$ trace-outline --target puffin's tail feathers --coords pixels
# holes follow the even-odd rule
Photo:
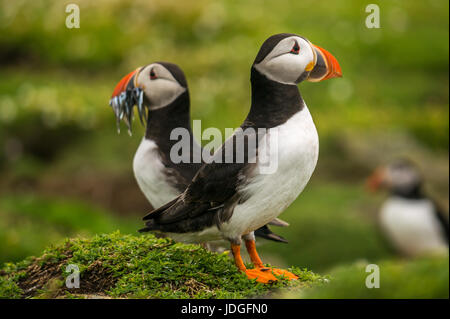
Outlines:
[[[173,206],[177,202],[180,197],[179,195],[178,197],[160,207],[156,209],[155,209],[143,217],[143,220],[146,220],[145,227],[137,231],[141,233],[143,232],[147,232],[155,230],[159,229],[158,228],[157,224],[154,219],[161,215],[162,213]]]
[[[267,225],[266,225],[254,231],[255,236],[263,238],[269,240],[277,242],[288,243],[288,241],[284,238],[283,237],[272,232]]]
[[[143,220],[147,220],[152,219],[157,217],[163,212],[169,208],[176,203],[180,196],[177,197],[171,201],[156,209],[155,209],[143,217]]]
[[[268,223],[271,225],[282,227],[288,227],[289,225],[289,223],[285,221],[278,218],[276,218],[270,222]]]
[[[203,203],[188,201],[184,200],[184,193],[177,197],[177,198],[144,216],[143,220],[146,220],[146,227],[138,231],[141,232],[145,232],[157,230],[164,232],[187,232],[198,228],[198,223],[203,223],[212,218],[216,215],[212,214],[203,214],[211,207],[210,203]]]

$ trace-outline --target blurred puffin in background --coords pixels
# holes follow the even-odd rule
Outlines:
[[[399,159],[386,166],[377,168],[367,181],[368,188],[373,191],[385,188],[390,194],[382,205],[378,215],[380,227],[384,235],[398,252],[402,255],[408,257],[437,254],[448,254],[449,248],[449,227],[448,218],[433,200],[426,196],[423,190],[423,178],[416,165],[407,159]]]
[[[304,189],[313,173],[318,159],[319,145],[318,135],[311,115],[296,85],[305,80],[316,82],[342,76],[340,67],[336,59],[327,51],[313,44],[303,37],[293,34],[284,33],[271,36],[262,45],[251,68],[251,107],[247,117],[239,129],[234,132],[214,155],[213,161],[202,166],[184,192],[176,198],[145,216],[145,227],[139,231],[158,231],[169,234],[173,238],[189,239],[192,243],[224,239],[230,242],[236,266],[250,278],[266,284],[278,279],[273,275],[282,275],[290,279],[297,279],[297,276],[285,270],[265,267],[258,255],[255,246],[254,231],[274,219],[288,207]],[[243,262],[240,251],[242,238],[255,268],[247,269]],[[273,155],[276,159],[275,171],[265,172],[267,159]],[[241,131],[251,131],[246,140],[242,138]],[[236,141],[245,141],[243,147]],[[235,161],[241,157],[244,161]],[[272,135],[275,140],[272,145]]]
[[[120,119],[125,122],[131,135],[134,107],[136,106],[142,124],[146,126],[145,136],[142,140],[134,157],[133,168],[136,180],[141,190],[153,207],[157,208],[175,198],[186,189],[195,174],[202,165],[201,159],[194,160],[195,153],[201,155],[202,149],[193,136],[191,128],[189,91],[184,73],[179,66],[166,62],[156,62],[139,68],[129,73],[117,84],[111,97],[110,104],[117,118],[117,128],[120,133]],[[171,159],[171,149],[178,142],[176,133],[174,138],[170,135],[180,129],[188,133],[189,151],[190,158],[186,162],[174,163]],[[266,224],[256,231],[257,236],[277,242],[288,242],[284,238],[272,232]],[[283,220],[275,219],[269,223],[278,226],[289,226]]]

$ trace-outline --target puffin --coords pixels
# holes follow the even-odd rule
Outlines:
[[[261,283],[270,283],[276,281],[278,276],[284,276],[291,280],[299,278],[287,270],[264,266],[256,250],[254,231],[276,218],[293,202],[304,189],[313,173],[318,159],[319,147],[318,134],[308,107],[301,96],[297,85],[303,81],[317,82],[342,76],[341,68],[332,54],[301,36],[289,32],[270,36],[262,45],[250,69],[251,95],[251,105],[248,115],[242,124],[214,154],[212,160],[201,167],[182,194],[157,209],[153,210],[144,217],[145,225],[139,232],[164,232],[174,239],[181,238],[193,243],[197,242],[223,239],[229,241],[235,264],[248,278]],[[247,269],[242,259],[240,251],[243,239],[254,268]]]
[[[136,69],[122,78],[116,86],[110,100],[110,104],[117,118],[117,128],[120,133],[120,119],[124,120],[128,128],[129,135],[132,131],[133,107],[137,107],[140,120],[146,127],[145,134],[134,156],[133,165],[134,175],[140,189],[155,209],[175,198],[184,191],[203,163],[195,158],[195,154],[202,154],[202,149],[193,136],[191,128],[189,91],[186,78],[183,71],[178,65],[167,62],[155,62]],[[178,141],[172,136],[173,132],[185,132],[187,137],[184,142],[189,143],[189,151],[187,161],[171,161],[171,151]],[[287,243],[286,239],[272,232],[266,224],[255,232],[258,237],[278,242]],[[284,227],[290,225],[284,221],[279,219],[273,219],[270,224]],[[212,250],[215,247],[220,246],[220,242],[208,247]]]
[[[372,191],[383,189],[390,193],[380,208],[378,216],[378,223],[383,234],[397,252],[406,257],[414,257],[437,254],[448,254],[449,244],[449,223],[443,211],[432,198],[426,195],[423,189],[424,180],[416,164],[409,159],[401,158],[392,162],[387,165],[378,167],[367,180],[367,186]]]

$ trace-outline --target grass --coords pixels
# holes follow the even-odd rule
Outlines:
[[[449,299],[449,260],[447,255],[446,257],[424,258],[413,260],[385,260],[378,263],[380,274],[380,287],[368,289],[365,284],[366,278],[370,273],[365,271],[367,263],[361,262],[352,264],[342,265],[333,269],[330,273],[331,280],[329,285],[312,289],[299,294],[294,293],[289,295],[292,298],[314,298],[312,299],[335,298],[382,298],[405,299],[436,298]]]
[[[89,235],[113,231],[119,229],[125,233],[135,233],[139,223],[138,217],[134,220],[116,217],[103,210],[76,200],[61,199],[30,195],[9,195],[0,197],[0,210],[2,217],[0,221],[0,257],[0,263],[8,261],[18,261],[30,255],[40,254],[48,245],[62,242],[66,236]]]
[[[0,273],[0,298],[80,298],[92,295],[119,298],[245,298],[265,295],[276,292],[281,288],[298,289],[308,287],[323,282],[324,278],[305,269],[293,268],[289,269],[301,278],[294,282],[282,279],[270,285],[264,285],[248,279],[239,272],[227,254],[212,253],[196,245],[188,245],[175,242],[169,239],[159,239],[151,235],[141,236],[125,235],[115,232],[111,234],[100,235],[87,239],[71,239],[60,245],[49,248],[38,258],[29,258],[16,264],[7,263]],[[78,265],[80,272],[80,286],[79,290],[65,288],[65,278],[70,274],[63,272],[69,264]]]
[[[374,215],[377,205],[377,199],[366,193],[362,187],[356,187],[351,184],[325,183],[314,179],[299,197],[280,217],[291,224],[287,228],[272,227],[272,230],[288,239],[290,244],[282,244],[261,240],[259,249],[264,261],[266,256],[274,262],[305,267],[314,271],[325,271],[338,263],[346,263],[363,258],[374,260],[393,256],[378,232]],[[117,217],[108,211],[80,201],[23,194],[7,195],[0,198],[0,211],[2,215],[0,222],[0,238],[3,243],[0,247],[0,262],[18,261],[30,255],[40,254],[48,245],[62,242],[64,238],[79,235],[86,236],[111,232],[118,229],[123,233],[134,234],[141,224],[139,216]],[[326,202],[321,198],[327,198]]]
[[[409,261],[397,259],[378,232],[374,218],[379,199],[366,193],[363,188],[348,184],[325,184],[319,180],[312,183],[281,217],[292,224],[286,228],[271,228],[291,241],[287,245],[258,240],[262,260],[278,266],[295,265],[294,270],[301,278],[301,284],[287,287],[285,282],[268,287],[252,285],[236,271],[234,266],[226,255],[211,254],[197,246],[177,244],[167,239],[157,239],[152,236],[123,235],[124,232],[134,234],[140,222],[138,217],[123,218],[117,219],[107,212],[80,202],[21,195],[4,197],[0,202],[0,209],[5,217],[0,220],[2,238],[1,255],[3,260],[18,261],[30,255],[41,256],[37,258],[28,258],[21,262],[5,264],[0,282],[0,296],[7,298],[17,297],[38,298],[83,298],[88,296],[138,298],[245,298],[253,296],[266,296],[283,298],[444,298],[448,292],[448,258],[427,258]],[[71,263],[79,264],[86,289],[77,291],[62,289],[65,279],[64,268]],[[367,289],[364,284],[366,276],[365,267],[369,263],[379,264],[381,272],[381,289]],[[115,227],[121,228],[122,233],[94,236],[103,232],[109,232]],[[331,282],[323,286],[324,278],[313,273],[326,273]],[[298,289],[312,286],[318,286],[310,292],[298,293]],[[68,234],[89,239],[63,240]],[[32,285],[36,281],[40,285],[31,293],[25,293]],[[43,247],[53,246],[42,253]]]
[[[334,265],[341,263],[348,263],[360,259],[376,260],[392,256],[392,253],[379,234],[374,214],[377,206],[376,199],[366,192],[362,186],[356,186],[352,184],[315,182],[313,177],[313,180],[299,197],[280,217],[290,223],[290,227],[282,228],[272,227],[272,230],[280,234],[290,241],[288,245],[270,242],[265,242],[261,247],[261,253],[281,258],[288,264],[293,264],[301,267],[306,266],[314,271],[326,271]]]

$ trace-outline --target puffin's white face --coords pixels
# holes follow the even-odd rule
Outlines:
[[[138,72],[135,79],[135,87],[141,88],[144,92],[147,99],[149,109],[154,110],[159,109],[168,105],[186,91],[186,88],[182,86],[164,66],[158,63],[154,63],[144,67],[140,70]]]
[[[271,80],[285,84],[292,84],[294,85],[307,78],[310,72],[315,66],[317,59],[315,51],[309,41],[297,36],[290,36],[280,41],[266,57],[262,61],[255,65],[255,68],[262,74]]]
[[[167,106],[173,102],[185,92],[187,92],[187,85],[185,77],[182,70],[176,65],[168,62],[158,62],[142,67],[140,67],[129,73],[120,80],[114,89],[113,93],[110,100],[110,104],[116,116],[118,131],[120,131],[120,122],[123,118],[131,135],[131,130],[133,115],[133,107],[137,106],[139,117],[143,124],[147,122],[148,118],[148,111],[160,109]],[[184,102],[189,104],[188,96]]]
[[[387,184],[392,188],[408,188],[412,187],[416,185],[421,182],[421,177],[417,169],[409,165],[392,164],[386,168],[385,179]]]
[[[367,185],[371,190],[375,191],[380,188],[384,188],[390,190],[397,190],[408,191],[416,187],[422,183],[422,177],[420,173],[416,167],[412,164],[408,162],[402,161],[392,163],[386,167],[380,167],[375,170],[373,174],[369,177],[367,181]]]

